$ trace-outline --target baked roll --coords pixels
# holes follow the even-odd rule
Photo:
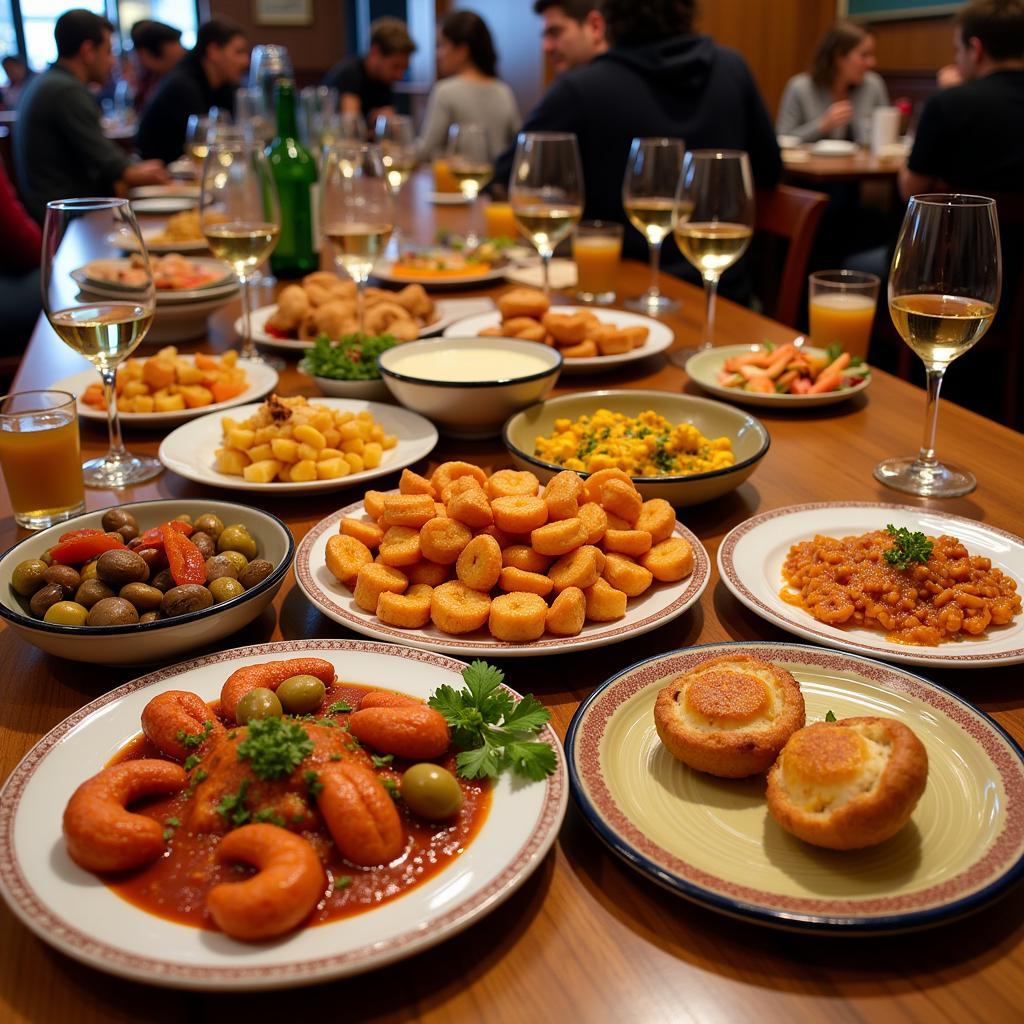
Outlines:
[[[836,850],[857,849],[879,844],[892,836],[906,824],[924,790],[928,771],[927,751],[916,735],[906,726],[891,718],[866,716],[849,718],[833,722],[818,722],[793,734],[768,775],[767,799],[770,812],[783,828],[808,843]]]
[[[805,707],[800,687],[790,673],[771,664],[744,656],[726,655],[710,659],[677,678],[659,692],[654,713],[658,736],[673,756],[693,768],[719,777],[740,778],[768,770],[791,735],[805,724]]]

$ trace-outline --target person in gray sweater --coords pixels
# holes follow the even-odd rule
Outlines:
[[[872,69],[876,64],[874,38],[866,29],[852,22],[841,21],[833,25],[817,45],[810,72],[800,73],[789,80],[783,93],[776,122],[777,134],[794,136],[802,142],[813,142],[823,139],[843,139],[866,145],[870,142],[872,114],[876,107],[888,105],[889,99],[884,80]]]
[[[508,85],[496,77],[497,58],[490,33],[485,22],[472,11],[461,10],[450,13],[442,22],[438,32],[436,51],[437,68],[440,79],[430,92],[423,130],[417,144],[418,159],[429,159],[445,151],[450,125],[479,125],[486,131],[488,154],[492,161],[507,148],[518,132],[521,121],[514,95]]]

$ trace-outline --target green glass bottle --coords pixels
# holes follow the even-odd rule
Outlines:
[[[317,181],[316,161],[312,155],[298,140],[294,83],[287,79],[279,79],[275,87],[277,134],[267,149],[267,156],[279,195],[281,219],[281,228],[278,242],[270,258],[271,269],[278,278],[294,278],[319,269],[319,257],[314,245],[314,234],[312,193]]]

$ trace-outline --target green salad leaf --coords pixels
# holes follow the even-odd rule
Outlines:
[[[301,364],[301,369],[313,376],[342,380],[374,380],[380,377],[376,362],[378,355],[397,344],[397,340],[390,334],[371,336],[350,333],[335,342],[323,335],[317,338],[312,349],[307,352]]]

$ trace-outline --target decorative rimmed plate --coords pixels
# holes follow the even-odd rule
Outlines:
[[[859,934],[906,930],[932,925],[976,910],[1010,885],[1024,871],[1024,754],[992,720],[955,695],[903,669],[799,644],[725,643],[666,653],[633,665],[606,681],[578,708],[567,734],[566,751],[574,797],[595,831],[629,865],[675,893],[730,916],[790,930]],[[831,851],[807,845],[784,831],[769,814],[764,799],[764,775],[742,780],[720,779],[694,771],[673,758],[659,741],[652,716],[657,693],[670,679],[712,656],[741,653],[783,666],[797,678],[805,698],[808,722],[822,720],[830,709],[839,719],[861,714],[893,717],[911,727],[927,748],[930,780],[910,822],[892,840],[861,851]]]
[[[488,299],[469,299],[436,300],[435,305],[436,318],[421,328],[418,337],[427,337],[440,333],[444,328],[471,313],[478,313],[483,308],[490,308],[494,304]],[[265,324],[277,309],[277,304],[260,307],[251,313],[253,340],[264,347],[295,351],[305,351],[313,347],[314,342],[275,336],[266,331]],[[238,318],[234,325],[236,333],[241,335],[243,328],[242,319]]]
[[[674,333],[667,325],[649,317],[615,309],[580,306],[551,306],[553,312],[571,315],[583,311],[594,313],[602,323],[609,323],[621,328],[642,326],[648,328],[648,335],[643,345],[627,353],[615,355],[566,359],[564,363],[562,373],[567,375],[602,372],[663,352],[670,347],[674,339]],[[495,312],[460,319],[444,330],[444,336],[469,337],[478,335],[482,329],[501,325],[501,313]]]
[[[361,641],[302,640],[267,644],[218,653],[143,676],[91,702],[47,734],[16,767],[0,793],[0,890],[16,915],[44,941],[92,967],[147,983],[183,988],[249,990],[283,988],[354,974],[412,955],[451,936],[500,905],[538,867],[555,838],[564,815],[568,790],[563,753],[553,731],[546,726],[543,737],[558,753],[558,770],[543,783],[514,785],[506,774],[494,787],[490,813],[476,838],[452,866],[404,895],[368,912],[304,930],[274,942],[244,945],[216,932],[196,929],[152,916],[119,898],[67,856],[61,834],[61,811],[74,789],[138,731],[140,710],[155,693],[174,687],[193,691],[208,700],[218,697],[223,682],[236,667],[268,659],[315,655],[333,662],[344,680],[392,687],[424,698],[442,683],[460,686],[462,663],[438,655]]]
[[[428,419],[401,407],[355,399],[325,397],[313,399],[314,403],[343,411],[369,411],[384,428],[386,433],[397,435],[397,447],[385,451],[381,466],[335,479],[294,482],[249,483],[243,478],[220,473],[215,468],[215,449],[222,445],[222,414],[208,414],[183,424],[169,434],[160,445],[158,456],[167,468],[190,480],[225,489],[280,494],[334,490],[358,485],[399,470],[426,456],[437,443],[438,433]],[[259,409],[260,403],[232,407],[232,417],[243,421]]]
[[[142,238],[147,250],[152,253],[163,254],[174,252],[184,253],[203,252],[208,251],[208,246],[204,239],[181,240],[174,242],[159,240],[163,233],[163,228],[154,227],[141,229]],[[138,247],[136,239],[132,234],[125,232],[108,235],[107,241],[127,252],[137,251]]]
[[[871,373],[855,385],[831,392],[812,395],[766,394],[745,391],[738,388],[725,387],[717,383],[718,375],[728,358],[756,351],[762,346],[755,344],[717,347],[696,353],[688,359],[685,369],[690,379],[702,389],[722,399],[747,405],[790,410],[812,408],[840,403],[866,390],[871,381]],[[824,357],[824,350],[808,346],[803,351]]]
[[[484,629],[459,636],[445,634],[432,625],[416,630],[391,627],[356,605],[350,589],[342,586],[326,568],[325,555],[328,538],[337,533],[342,518],[363,516],[364,503],[357,502],[324,518],[308,532],[299,545],[294,564],[296,578],[304,594],[326,616],[360,634],[425,650],[482,657],[518,657],[541,656],[600,647],[623,641],[650,631],[680,616],[698,601],[710,578],[710,560],[698,538],[680,523],[676,522],[675,535],[685,538],[692,545],[695,568],[688,578],[673,584],[659,584],[628,603],[625,618],[614,622],[587,623],[577,637],[545,637],[529,643],[513,644],[497,640]]]
[[[195,288],[183,289],[157,288],[155,292],[158,303],[181,303],[199,301],[232,293],[238,290],[238,284],[234,275],[226,264],[216,259],[199,257],[191,260],[197,267],[210,273],[210,281]],[[99,276],[105,264],[114,267],[130,267],[130,258],[96,260],[72,272],[71,277],[85,289],[95,294],[113,297],[129,296],[138,291],[137,287]]]
[[[278,374],[273,368],[262,362],[240,359],[237,364],[246,374],[249,385],[244,392],[232,399],[202,407],[170,412],[139,413],[119,412],[119,418],[122,426],[148,427],[170,427],[215,412],[261,399],[277,386]],[[97,370],[87,370],[59,381],[52,386],[57,389],[68,391],[79,397],[78,414],[81,419],[107,423],[106,411],[81,402],[81,395],[88,387],[99,380]]]
[[[1024,541],[1008,532],[965,518],[920,507],[852,502],[804,504],[765,512],[746,520],[724,537],[718,552],[718,566],[723,582],[740,601],[763,618],[806,639],[839,649],[892,661],[943,668],[973,668],[1024,662],[1024,614],[1004,627],[990,627],[985,636],[933,646],[906,645],[888,641],[882,631],[859,628],[844,629],[823,623],[801,608],[781,599],[783,563],[792,545],[819,535],[843,537],[886,528],[889,523],[933,536],[948,534],[958,537],[972,554],[988,556],[996,567],[1024,585]]]

